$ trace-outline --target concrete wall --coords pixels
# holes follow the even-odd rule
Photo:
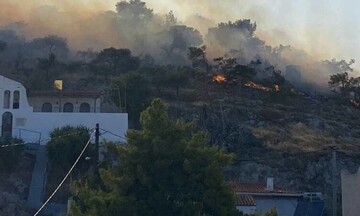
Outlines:
[[[254,199],[256,204],[256,212],[264,214],[274,208],[276,208],[276,210],[278,214],[278,216],[289,216],[294,215],[298,202],[298,198],[287,197],[281,198],[283,197],[255,197],[254,195]]]
[[[89,128],[95,128],[96,123],[99,123],[101,128],[105,129],[113,133],[124,137],[126,133],[128,126],[127,118],[128,120],[127,113],[34,113],[26,119],[26,124],[23,126],[16,126],[16,129],[25,129],[40,132],[41,134],[42,144],[46,144],[47,140],[43,140],[48,138],[51,131],[56,128],[68,125],[76,126],[81,125],[85,126]],[[38,133],[29,132],[25,131],[21,131],[21,138],[26,141],[32,141],[38,139]],[[124,140],[109,133],[107,133],[103,135],[102,134],[101,139],[105,139],[111,141],[124,141]],[[13,133],[14,136],[19,136],[15,133]]]
[[[360,215],[360,167],[357,172],[353,174],[346,170],[342,170],[341,175],[341,179],[342,199],[342,210],[343,216],[356,216]]]
[[[251,215],[256,213],[256,206],[236,206],[236,209],[242,212],[242,213]]]

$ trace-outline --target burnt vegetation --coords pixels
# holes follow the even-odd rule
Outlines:
[[[243,162],[265,155],[269,158],[277,156],[280,160],[262,160],[254,162],[275,168],[275,174],[287,173],[286,178],[298,183],[292,185],[298,189],[304,189],[304,182],[311,184],[315,179],[320,182],[324,180],[319,177],[307,178],[297,171],[300,165],[287,165],[290,160],[301,161],[301,167],[305,167],[309,164],[297,159],[301,153],[318,152],[321,158],[324,150],[335,143],[344,158],[348,156],[359,160],[360,128],[358,122],[360,115],[360,79],[352,67],[355,61],[338,60],[310,61],[305,63],[313,67],[301,66],[296,59],[311,59],[303,51],[287,45],[272,47],[256,35],[257,24],[249,19],[241,19],[218,24],[209,28],[207,34],[200,33],[197,29],[179,22],[173,12],[164,15],[156,13],[140,0],[120,1],[116,6],[116,10],[96,15],[92,20],[100,20],[110,35],[116,35],[117,40],[103,36],[110,41],[105,47],[76,50],[69,45],[70,41],[60,35],[47,35],[31,39],[19,32],[23,25],[9,25],[0,29],[0,74],[21,81],[30,90],[53,90],[53,81],[59,79],[64,80],[64,89],[92,90],[103,91],[106,102],[114,103],[120,111],[129,113],[129,127],[133,129],[141,129],[140,114],[150,103],[153,98],[159,97],[169,105],[169,119],[181,118],[193,122],[208,135],[210,145],[224,148],[226,152],[236,153],[235,165],[229,172],[231,177],[240,178],[236,172]],[[98,35],[88,30],[84,32],[94,38],[89,44],[98,46]],[[311,187],[311,191],[323,191],[325,187],[330,185],[319,184]],[[260,178],[264,178],[266,174],[260,173]]]
[[[51,35],[30,39],[20,32],[27,26],[20,22],[2,27],[0,31],[0,66],[1,74],[19,80],[24,83],[29,90],[51,90],[55,79],[64,79],[64,89],[96,90],[105,92],[108,99],[113,101],[121,111],[126,111],[130,113],[131,125],[137,126],[139,114],[148,104],[151,98],[159,97],[178,103],[184,102],[203,103],[213,109],[219,98],[231,98],[228,102],[235,107],[239,98],[247,95],[267,101],[281,103],[293,103],[300,97],[336,97],[345,104],[359,107],[360,95],[360,78],[351,76],[354,60],[327,60],[316,63],[318,71],[311,72],[321,74],[322,80],[312,80],[307,77],[309,71],[287,59],[292,56],[307,58],[302,51],[287,45],[272,47],[256,35],[257,24],[249,19],[243,19],[225,22],[209,28],[207,34],[202,34],[193,27],[180,23],[172,11],[166,14],[157,14],[141,0],[120,1],[116,6],[116,11],[110,11],[101,15],[101,20],[109,25],[113,25],[113,29],[118,31],[118,36],[128,43],[126,47],[104,47],[100,49],[73,50],[68,40],[60,35]]]

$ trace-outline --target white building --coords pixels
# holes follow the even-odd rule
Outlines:
[[[49,132],[58,127],[69,125],[75,126],[82,125],[93,129],[98,122],[100,127],[113,133],[104,133],[101,138],[111,141],[125,141],[119,137],[124,137],[128,127],[128,117],[127,113],[117,113],[113,111],[107,112],[101,106],[101,98],[99,93],[91,92],[34,92],[28,99],[25,87],[20,83],[0,75],[0,102],[1,136],[10,136],[20,138],[26,142],[40,142],[45,145],[49,137]]]
[[[360,212],[360,204],[359,206],[360,200],[360,168],[356,167],[355,169],[350,171],[351,170],[344,169],[342,170],[341,175],[341,180],[342,200],[342,215],[345,216],[358,216]]]

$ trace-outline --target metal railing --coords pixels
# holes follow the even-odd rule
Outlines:
[[[90,108],[89,112],[83,112],[86,113],[93,113],[100,112],[100,107],[90,107]],[[52,107],[52,110],[48,112],[53,112],[57,113],[60,112],[65,112],[62,110],[60,110],[60,107]],[[42,107],[33,107],[33,112],[46,112],[44,111],[42,111]],[[74,107],[72,112],[79,113],[81,113],[80,108],[81,107]],[[46,111],[47,112],[49,111]]]
[[[13,127],[11,131],[11,135],[13,138],[17,138],[21,139],[26,138],[28,141],[30,137],[31,138],[31,142],[38,143],[42,142],[41,141],[41,132],[30,130],[22,128],[17,128]],[[1,132],[3,126],[0,126]]]

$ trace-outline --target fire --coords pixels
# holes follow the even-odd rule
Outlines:
[[[280,90],[280,89],[279,85],[274,85],[274,90],[275,92],[279,92]]]
[[[216,75],[213,77],[213,81],[218,83],[222,83],[226,82],[226,77],[222,75],[217,74],[218,75]]]
[[[360,102],[353,99],[350,100],[350,101],[352,105],[356,107],[356,108],[360,108]]]
[[[251,81],[249,81],[244,85],[247,87],[260,90],[268,92],[273,91],[273,89],[268,87],[266,87],[260,84],[255,83]]]

